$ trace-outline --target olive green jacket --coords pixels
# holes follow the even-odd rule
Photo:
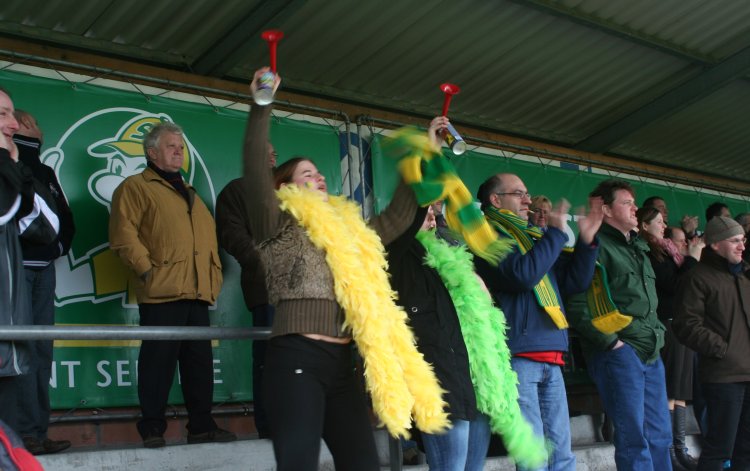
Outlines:
[[[572,326],[578,331],[582,339],[583,350],[586,355],[607,350],[619,339],[633,348],[641,360],[647,363],[653,363],[659,356],[659,352],[663,345],[665,328],[657,316],[657,297],[654,272],[648,256],[649,246],[633,232],[629,240],[618,230],[604,222],[598,234],[600,245],[598,260],[606,269],[612,300],[622,314],[632,316],[633,320],[627,327],[614,334],[603,334],[592,325],[585,293],[569,298],[566,303],[566,310]]]

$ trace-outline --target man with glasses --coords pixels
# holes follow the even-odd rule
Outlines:
[[[480,258],[476,259],[477,273],[483,278],[495,301],[504,310],[509,328],[507,334],[512,366],[518,377],[519,406],[536,433],[550,442],[553,450],[543,469],[558,470],[575,470],[575,456],[571,451],[570,428],[566,392],[561,370],[563,355],[568,349],[567,323],[561,296],[584,291],[591,282],[598,248],[594,237],[602,222],[601,202],[594,199],[590,214],[578,220],[580,235],[572,255],[561,256],[568,238],[566,234],[568,203],[564,200],[551,209],[547,216],[547,230],[543,233],[539,228],[528,223],[531,200],[523,181],[514,174],[498,174],[491,177],[480,186],[477,196],[488,221],[502,237],[514,238],[518,246],[497,266],[492,266]]]
[[[742,261],[746,233],[740,224],[728,217],[716,216],[706,224],[705,237],[706,247],[697,266],[683,276],[677,286],[675,315],[673,326],[676,335],[686,345],[700,354],[698,373],[707,410],[707,427],[704,444],[698,466],[699,470],[720,470],[726,460],[731,460],[732,469],[750,469],[750,281],[747,277],[748,264]]]

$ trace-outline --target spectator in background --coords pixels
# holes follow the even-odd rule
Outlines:
[[[532,198],[529,208],[529,223],[539,228],[542,232],[546,232],[548,224],[548,218],[552,208],[552,203],[550,199],[544,195],[537,195]]]
[[[681,247],[685,249],[683,254],[680,249],[669,237],[665,237],[665,226],[661,212],[654,207],[642,207],[636,213],[639,226],[639,235],[648,243],[650,250],[648,254],[656,276],[656,288],[659,301],[657,311],[660,320],[666,327],[664,348],[660,352],[664,364],[668,405],[672,421],[673,444],[670,448],[670,455],[673,469],[678,470],[684,467],[691,470],[696,468],[697,462],[688,452],[685,439],[686,435],[687,402],[693,399],[693,352],[676,340],[672,328],[672,321],[674,314],[674,296],[677,283],[680,277],[698,263],[703,245],[701,238],[695,238],[689,245],[685,243],[684,234],[680,228],[670,228],[670,236],[674,232],[679,232],[677,238],[682,237]]]
[[[40,162],[40,152],[43,141],[43,134],[35,118],[27,112],[17,109],[14,114],[19,123],[19,129],[14,138],[19,154],[19,159],[31,172],[36,182],[37,192],[54,208],[60,223],[60,232],[55,240],[47,244],[41,244],[21,240],[24,262],[26,287],[30,299],[34,325],[55,325],[55,299],[56,277],[54,261],[68,253],[75,231],[73,215],[53,169]],[[32,357],[29,374],[19,377],[19,433],[28,451],[35,455],[54,453],[67,449],[71,444],[69,440],[50,440],[47,435],[50,413],[49,386],[53,354],[53,340],[36,340],[30,342]]]
[[[748,266],[742,260],[746,232],[737,222],[727,217],[716,216],[707,223],[705,234],[706,248],[698,265],[680,280],[677,287],[675,316],[673,325],[676,336],[700,355],[699,376],[707,411],[707,428],[698,466],[698,470],[722,470],[726,460],[731,460],[731,469],[750,469],[750,331],[747,305],[750,298],[750,280],[747,276]]]
[[[721,202],[714,202],[706,208],[705,215],[707,223],[716,216],[720,216],[724,217],[731,218],[731,214],[729,209],[727,205]]]
[[[0,284],[0,324],[5,325],[30,324],[30,305],[23,282],[24,276],[21,251],[15,217],[19,209],[23,182],[21,171],[17,164],[17,150],[12,138],[19,126],[13,114],[13,103],[6,91],[0,87]],[[0,341],[0,419],[17,433],[18,427],[17,418],[18,410],[17,404],[18,377],[27,371],[29,359],[27,342],[9,341]]]
[[[750,213],[740,213],[735,217],[735,221],[742,226],[745,233],[746,240],[750,234]],[[746,262],[750,262],[750,243],[746,242],[745,249],[743,253],[743,258]]]
[[[50,244],[57,237],[59,230],[59,220],[52,210],[40,196],[35,193],[34,181],[31,170],[18,161],[18,149],[12,139],[20,127],[14,115],[14,105],[8,93],[0,86],[0,184],[0,252],[0,323],[7,325],[27,325],[32,324],[31,301],[24,283],[23,258],[19,240],[40,245]],[[21,393],[18,381],[20,375],[28,374],[32,355],[27,341],[0,341],[0,418],[15,431],[18,432],[18,397]]]
[[[242,178],[237,178],[228,183],[218,196],[216,207],[216,222],[219,245],[235,258],[241,267],[241,287],[246,307],[252,314],[253,327],[270,327],[273,323],[274,307],[269,304],[265,278],[265,270],[252,237],[247,219],[247,199],[242,188]],[[263,394],[263,371],[265,363],[265,355],[268,340],[253,340],[252,350],[253,362],[252,369],[253,387],[254,419],[259,438],[271,438],[265,410],[265,398]],[[275,168],[277,155],[272,143],[267,141],[268,164],[270,168]]]
[[[448,226],[447,222],[443,213],[444,201],[441,200],[436,202],[432,205],[436,227],[436,231],[440,239],[444,240],[447,243],[452,246],[458,246],[463,244],[459,236],[452,231]]]
[[[662,216],[664,225],[668,225],[668,208],[664,199],[658,196],[652,196],[644,200],[641,206],[643,208],[654,208],[660,212]]]
[[[638,224],[634,190],[627,182],[620,180],[607,180],[600,183],[589,196],[603,199],[604,222],[598,233],[600,244],[598,260],[606,272],[606,278],[599,276],[588,293],[571,297],[567,304],[571,323],[581,336],[583,350],[590,374],[595,383],[607,414],[614,424],[615,462],[619,470],[671,470],[669,449],[672,443],[671,426],[667,402],[664,369],[659,353],[664,343],[664,327],[658,319],[656,310],[658,302],[653,268],[648,257],[648,245],[637,235]],[[624,319],[630,323],[609,323],[601,320]]]
[[[193,187],[185,183],[180,172],[184,159],[184,141],[182,129],[173,123],[162,123],[153,127],[145,137],[143,145],[148,164],[145,170],[124,180],[114,192],[109,227],[110,246],[135,276],[134,285],[139,308],[141,326],[191,326],[206,327],[210,326],[208,306],[215,303],[221,289],[222,275],[213,217]],[[146,448],[165,447],[164,433],[166,429],[165,409],[178,362],[182,389],[188,414],[188,443],[225,442],[236,440],[236,435],[218,427],[211,415],[213,395],[213,357],[210,340],[183,340],[179,341],[143,340],[138,361],[138,389],[142,418],[136,425]]]

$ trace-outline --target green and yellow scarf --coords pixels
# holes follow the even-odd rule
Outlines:
[[[596,329],[605,334],[612,334],[621,330],[629,325],[632,321],[632,316],[625,315],[619,312],[618,308],[612,300],[605,268],[597,260],[594,274],[591,285],[586,293],[587,304],[591,313],[592,323]]]
[[[497,230],[514,239],[517,243],[521,254],[525,254],[533,248],[534,240],[540,239],[543,235],[540,229],[533,226],[529,226],[527,221],[507,210],[500,210],[491,206],[484,209],[487,220]],[[534,293],[538,303],[550,317],[558,329],[565,329],[569,327],[559,299],[549,276],[546,274],[534,288]]]
[[[497,264],[502,256],[510,251],[512,246],[508,241],[499,239],[497,235],[487,223],[481,211],[474,205],[472,195],[459,177],[452,163],[441,153],[439,148],[434,147],[425,133],[412,128],[402,128],[385,141],[384,148],[387,154],[399,159],[398,169],[404,180],[413,190],[419,205],[424,207],[440,200],[445,200],[445,216],[448,227],[462,237],[473,253],[486,260],[493,265]]]

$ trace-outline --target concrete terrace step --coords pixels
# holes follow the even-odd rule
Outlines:
[[[84,470],[123,471],[134,469],[168,471],[219,471],[232,470],[272,471],[276,469],[270,440],[241,440],[236,442],[220,444],[179,445],[156,449],[134,448],[70,452],[37,457],[44,468],[50,471],[80,471]],[[615,469],[613,457],[615,448],[608,444],[600,444],[574,448],[578,460],[577,471],[607,471]],[[490,471],[516,470],[514,464],[505,456],[488,458],[484,469]],[[320,471],[334,471],[332,458],[326,447],[322,445],[320,463]],[[404,466],[407,471],[423,471],[428,469],[428,465]],[[384,471],[391,468],[383,466]],[[387,455],[383,458],[387,463]]]

